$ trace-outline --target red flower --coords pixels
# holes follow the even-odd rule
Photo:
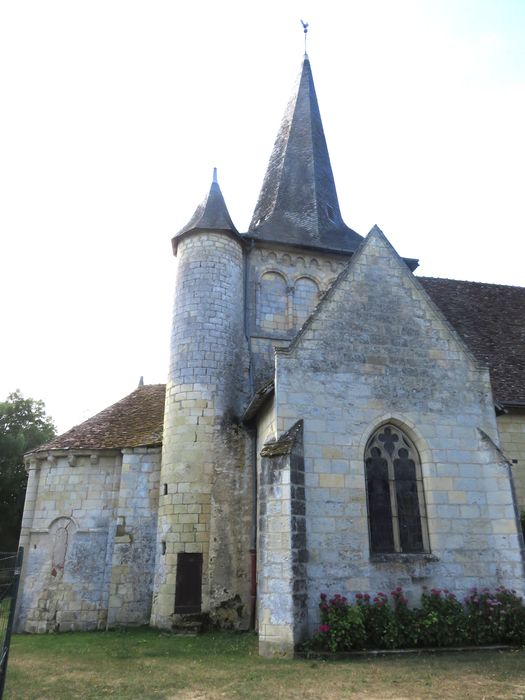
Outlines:
[[[320,595],[320,599],[323,601],[325,601],[327,597],[327,594],[325,593],[321,593]]]
[[[319,631],[322,633],[328,633],[330,628],[328,624],[322,624],[321,626],[320,624]]]

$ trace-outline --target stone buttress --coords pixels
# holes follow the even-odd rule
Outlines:
[[[228,214],[221,192],[214,176],[210,192],[189,223],[172,241],[177,261],[172,330],[170,370],[167,385],[160,490],[154,594],[151,623],[164,628],[183,623],[186,616],[201,613],[208,615],[212,624],[235,628],[247,627],[249,613],[250,534],[252,486],[252,471],[247,465],[246,437],[238,421],[248,363],[244,327],[244,266],[242,242]]]

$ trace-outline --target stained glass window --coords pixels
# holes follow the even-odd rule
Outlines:
[[[370,542],[371,553],[413,553],[429,551],[429,547],[420,459],[415,447],[406,435],[396,426],[388,424],[380,427],[371,437],[367,444],[365,452],[365,464]]]

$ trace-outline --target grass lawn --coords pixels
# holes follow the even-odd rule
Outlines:
[[[198,637],[171,636],[148,628],[134,630],[37,636],[17,635],[13,637],[4,700],[71,700],[75,698],[95,699],[110,697],[125,700],[169,699],[186,700],[216,699],[220,698],[266,700],[317,698],[323,700],[348,699],[404,699],[435,698],[440,700],[483,699],[525,699],[525,651],[451,653],[402,657],[362,658],[338,661],[263,659],[258,656],[256,636],[227,633],[208,634]]]

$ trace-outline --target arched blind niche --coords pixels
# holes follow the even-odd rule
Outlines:
[[[313,311],[318,301],[319,295],[319,289],[315,281],[307,277],[300,277],[295,281],[294,290],[294,328],[300,328]]]
[[[289,326],[288,311],[287,285],[283,276],[276,272],[272,271],[268,271],[263,274],[258,285],[257,296],[257,324],[261,329],[276,332],[282,332],[287,331]]]

